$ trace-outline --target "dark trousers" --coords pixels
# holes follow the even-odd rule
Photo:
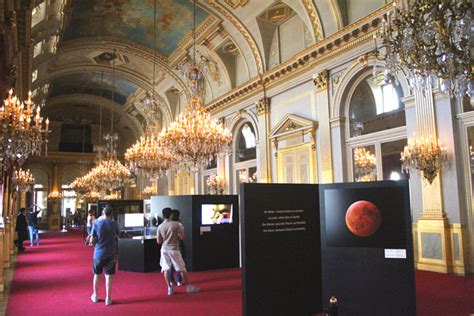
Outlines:
[[[23,244],[24,240],[25,239],[19,238],[18,241],[18,248],[19,250],[23,250],[24,248]]]

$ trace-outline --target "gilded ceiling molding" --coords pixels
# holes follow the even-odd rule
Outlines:
[[[251,50],[254,57],[257,68],[257,73],[263,73],[264,71],[263,61],[260,52],[256,43],[254,39],[250,33],[242,23],[220,3],[216,0],[207,0],[207,3],[225,17],[235,26],[245,39]]]
[[[123,106],[111,100],[98,96],[87,94],[68,94],[50,98],[43,109],[44,113],[54,113],[56,108],[59,110],[66,105],[75,105],[80,104],[85,105],[92,106],[97,108],[100,103],[103,107],[103,109],[111,110],[119,116],[124,118],[126,122],[129,122],[131,129],[136,134],[133,136],[137,137],[143,133],[142,127],[139,121],[133,116],[128,114],[124,115]],[[106,115],[104,112],[104,117]]]
[[[310,19],[312,26],[315,40],[317,42],[321,41],[324,37],[323,32],[322,25],[320,20],[316,9],[315,8],[312,0],[302,0],[302,1]]]
[[[248,2],[248,0],[225,0],[226,3],[234,9],[235,9],[239,6],[240,6],[244,7]]]
[[[50,58],[41,60],[37,67],[43,62],[47,61],[56,60],[62,55],[72,54],[80,52],[84,56],[89,54],[86,52],[103,51],[101,52],[109,51],[116,49],[117,53],[127,56],[132,56],[146,63],[152,63],[153,57],[153,50],[128,40],[115,38],[109,38],[109,41],[99,40],[96,38],[88,38],[86,41],[83,37],[79,39],[71,40],[64,43],[56,55],[52,55]],[[182,77],[177,74],[173,70],[168,64],[168,60],[162,56],[156,54],[155,57],[156,65],[174,80],[182,91],[184,91],[187,97],[189,97],[190,93],[188,88],[183,81]],[[150,89],[150,79],[148,79],[138,72],[131,72],[142,80],[147,81],[146,85],[146,89]],[[144,84],[137,84],[143,88]],[[96,65],[91,61],[91,65]],[[43,78],[39,78],[43,82]],[[50,69],[51,65],[47,67]],[[117,69],[122,69],[123,67]]]
[[[285,82],[301,73],[309,70],[324,62],[340,55],[352,48],[372,39],[373,34],[379,30],[382,20],[384,14],[393,9],[393,5],[388,4],[362,19],[356,22],[302,51],[289,60],[281,64],[262,75],[253,77],[243,84],[218,98],[207,104],[207,109],[212,112],[216,112],[230,107],[234,104],[243,100],[249,98],[262,91],[262,82],[268,88],[276,86]]]
[[[329,0],[330,7],[336,21],[337,30],[338,29],[342,29],[344,26],[344,24],[342,16],[341,9],[338,3],[337,4],[337,0]]]

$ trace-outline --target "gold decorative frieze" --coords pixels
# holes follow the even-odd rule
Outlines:
[[[302,1],[308,14],[309,15],[313,30],[316,41],[321,41],[324,37],[322,33],[321,21],[320,20],[316,10],[314,6],[313,1],[309,0],[304,0]]]
[[[248,0],[225,0],[228,5],[235,9],[240,6],[244,7],[248,2]]]
[[[328,88],[329,76],[329,72],[328,70],[324,70],[318,73],[313,76],[313,81],[316,87],[317,92],[318,92],[329,89]]]
[[[263,98],[260,100],[256,101],[255,106],[256,104],[257,115],[262,115],[270,113],[270,100],[267,98]]]

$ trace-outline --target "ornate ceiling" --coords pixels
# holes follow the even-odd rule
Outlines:
[[[153,87],[162,101],[162,125],[166,126],[185,106],[189,91],[178,66],[189,57],[192,44],[191,30],[192,22],[192,0],[157,0],[157,30],[155,60],[156,71],[153,77],[153,0],[58,0],[53,1],[36,1],[37,7],[32,11],[34,23],[31,34],[35,48],[35,55],[32,66],[33,80],[32,88],[37,103],[45,103],[49,114],[55,117],[63,116],[62,101],[65,108],[81,111],[92,117],[98,115],[99,104],[106,104],[120,115],[118,129],[126,127],[134,131],[130,137],[142,134],[143,115],[137,105]],[[278,1],[279,12],[288,12],[286,18],[276,23],[267,19],[269,24],[262,23],[262,16],[271,16],[276,2],[272,0],[197,0],[197,57],[204,67],[206,91],[206,103],[219,98],[238,86],[269,71],[269,59],[274,48],[271,43],[276,27],[289,19],[297,19],[305,31],[305,45],[310,45],[335,32],[342,27],[341,12],[338,0],[294,0]]]

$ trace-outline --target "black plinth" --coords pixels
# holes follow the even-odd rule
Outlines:
[[[156,238],[148,239],[132,239],[120,238],[118,245],[119,250],[118,261],[118,269],[123,271],[142,272],[147,272],[158,271],[160,268],[159,264],[160,254],[160,247],[156,242]]]

